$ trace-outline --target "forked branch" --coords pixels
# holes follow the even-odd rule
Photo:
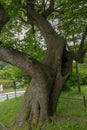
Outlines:
[[[50,0],[50,2],[49,7],[45,10],[44,11],[42,14],[46,19],[54,10],[54,0]]]
[[[17,67],[18,67],[23,70],[27,72],[29,75],[34,77],[37,73],[37,71],[39,67],[39,65],[40,65],[42,64],[38,61],[32,58],[31,58],[25,53],[19,51],[11,48],[12,49],[0,48],[0,60],[11,64]]]

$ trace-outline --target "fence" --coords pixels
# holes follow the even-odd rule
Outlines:
[[[0,101],[9,100],[7,99],[15,98],[24,94],[26,92],[24,91],[15,91],[17,92],[13,92],[0,94]],[[3,124],[3,123],[0,122],[0,130],[8,130]]]
[[[15,98],[24,94],[26,92],[24,91],[17,91],[13,92],[0,94],[0,101],[9,100],[7,99]],[[65,97],[59,97],[67,100],[78,100],[76,101],[80,100],[83,101],[83,104],[85,108],[87,105],[87,101],[86,96],[83,96],[83,98],[79,98]]]
[[[78,100],[76,101],[80,100],[83,101],[83,104],[85,108],[87,105],[87,101],[86,96],[83,96],[83,98],[78,98],[66,97],[59,97],[67,100]]]
[[[0,94],[0,102],[6,100],[13,98],[15,98],[24,94],[26,92],[24,91],[15,91],[17,92],[13,92]]]
[[[4,94],[0,94],[0,101],[9,100],[7,99],[15,98],[24,94],[26,92],[24,91],[15,91],[17,92],[4,93],[6,94],[2,93]],[[82,101],[83,101],[83,104],[85,108],[87,105],[87,101],[86,96],[83,96],[83,98],[79,98],[65,97],[59,97],[62,99],[66,100],[70,100],[79,101],[77,100]],[[0,130],[8,130],[4,125],[0,122]]]
[[[26,92],[24,91],[17,91],[13,92],[0,94],[0,101],[9,100],[7,99],[15,98],[24,94]],[[87,101],[86,96],[83,96],[83,98],[79,98],[65,97],[59,97],[67,100],[79,100],[83,101],[83,104],[85,108],[87,105]]]

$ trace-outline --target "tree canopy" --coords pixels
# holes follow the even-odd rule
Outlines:
[[[12,47],[14,48],[22,51],[29,54],[29,55],[33,57],[41,60],[44,55],[44,50],[46,50],[46,45],[44,41],[43,37],[39,31],[39,30],[35,25],[34,20],[31,20],[31,16],[28,16],[27,4],[28,0],[11,0],[13,1],[5,0],[6,1],[0,0],[0,4],[2,4],[8,13],[9,17],[9,21],[4,27],[1,34],[0,39],[3,44],[2,43],[1,47],[9,48]],[[65,0],[67,1],[61,0],[55,0],[57,1],[49,0],[34,0],[29,2],[31,2],[31,8],[34,8],[39,14],[43,15],[43,17],[47,18],[52,25],[55,30],[64,37],[68,40],[68,46],[69,48],[69,45],[71,49],[78,48],[81,42],[82,43],[83,43],[85,39],[84,32],[86,32],[87,34],[87,4],[86,0],[82,1],[83,0],[71,0],[73,1]],[[72,47],[70,46],[74,46],[74,41],[76,45],[76,47]],[[85,45],[86,47],[86,42]]]

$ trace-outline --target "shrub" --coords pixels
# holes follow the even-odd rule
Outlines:
[[[77,85],[77,76],[75,70],[72,72],[72,74],[67,81],[64,86],[63,90],[68,90],[73,87],[77,87],[78,83]],[[80,85],[87,85],[87,71],[86,73],[85,69],[81,69],[83,70],[79,70],[79,75],[80,81]]]

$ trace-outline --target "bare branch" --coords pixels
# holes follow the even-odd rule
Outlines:
[[[27,54],[19,51],[11,48],[12,49],[0,48],[0,60],[11,64],[18,67],[28,73],[29,75],[34,77],[38,72],[37,73],[37,69],[39,68],[39,66],[41,63],[34,59],[29,57]]]

